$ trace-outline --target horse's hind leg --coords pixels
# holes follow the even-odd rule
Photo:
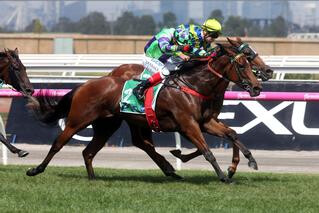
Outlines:
[[[197,149],[196,151],[191,153],[187,154],[186,155],[181,153],[181,150],[177,149],[169,151],[176,157],[180,159],[181,161],[185,163],[201,155],[202,155],[201,151]]]
[[[92,124],[94,133],[92,141],[91,141],[83,151],[82,153],[87,171],[89,180],[90,179],[94,179],[95,177],[94,170],[92,164],[93,159],[97,153],[101,150],[107,141],[109,137],[113,135],[115,131],[119,128],[122,122],[122,120],[121,119],[111,118],[107,118],[105,119],[99,119],[93,122]]]
[[[27,151],[21,150],[17,148],[8,142],[4,136],[2,136],[4,135],[0,133],[0,140],[10,151],[11,152],[15,154],[17,153],[19,157],[24,157],[28,155],[29,153]]]
[[[130,124],[129,125],[131,131],[132,141],[133,145],[141,149],[147,153],[163,172],[166,176],[168,176],[172,177],[176,179],[182,179],[182,177],[176,174],[175,171],[174,167],[161,155],[157,152],[156,151],[153,142],[152,137],[152,133],[151,129],[147,128],[140,128]]]

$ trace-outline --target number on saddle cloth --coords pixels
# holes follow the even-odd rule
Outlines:
[[[122,93],[120,104],[120,111],[124,113],[142,114],[146,114],[145,113],[144,101],[138,100],[136,96],[133,93],[133,89],[141,82],[136,80],[132,79],[134,80],[130,80],[126,81],[123,88]],[[158,96],[160,90],[163,85],[162,83],[155,85],[153,91],[153,96],[154,98],[152,102],[152,107],[155,111],[156,100]],[[141,74],[141,79],[149,75],[151,76],[150,72],[143,74],[145,71]]]

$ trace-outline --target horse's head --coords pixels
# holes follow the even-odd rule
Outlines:
[[[17,48],[14,50],[5,49],[5,51],[0,53],[0,73],[1,78],[4,82],[13,86],[16,90],[20,92],[25,96],[30,96],[34,93],[34,89],[27,75],[25,66],[24,66],[19,58],[18,54],[18,50]]]
[[[257,79],[253,72],[250,64],[245,54],[244,53],[240,53],[237,49],[232,46],[226,46],[218,44],[219,47],[217,59],[215,60],[215,64],[218,65],[219,61],[223,64],[224,68],[224,72],[222,77],[237,84],[240,87],[250,93],[251,98],[259,95],[262,88],[260,83]],[[216,69],[219,70],[220,68]]]
[[[251,48],[247,43],[243,43],[241,39],[238,37],[237,37],[234,39],[227,38],[228,42],[233,46],[237,48],[239,52],[245,54],[245,55],[250,63],[251,63],[253,71],[257,77],[262,79],[264,81],[271,79],[274,71],[267,65],[265,63],[262,59],[258,54],[258,53]]]

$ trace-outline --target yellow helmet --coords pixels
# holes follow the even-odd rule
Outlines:
[[[202,29],[208,32],[209,35],[213,35],[217,38],[221,33],[222,27],[220,23],[215,19],[207,19],[202,25]]]

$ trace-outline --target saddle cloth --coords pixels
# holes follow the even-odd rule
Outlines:
[[[139,101],[133,93],[132,93],[134,88],[141,82],[138,81],[133,79],[125,82],[122,92],[122,94],[120,104],[120,112],[125,113],[141,114],[145,114],[145,108],[143,100]],[[151,105],[152,105],[152,109],[155,111],[156,102],[159,92],[163,85],[162,83],[161,83],[154,86],[153,89],[148,89],[147,92],[152,92],[151,96],[153,97]],[[141,75],[140,74],[140,79],[143,80],[148,78],[153,74],[146,70],[145,69]]]

